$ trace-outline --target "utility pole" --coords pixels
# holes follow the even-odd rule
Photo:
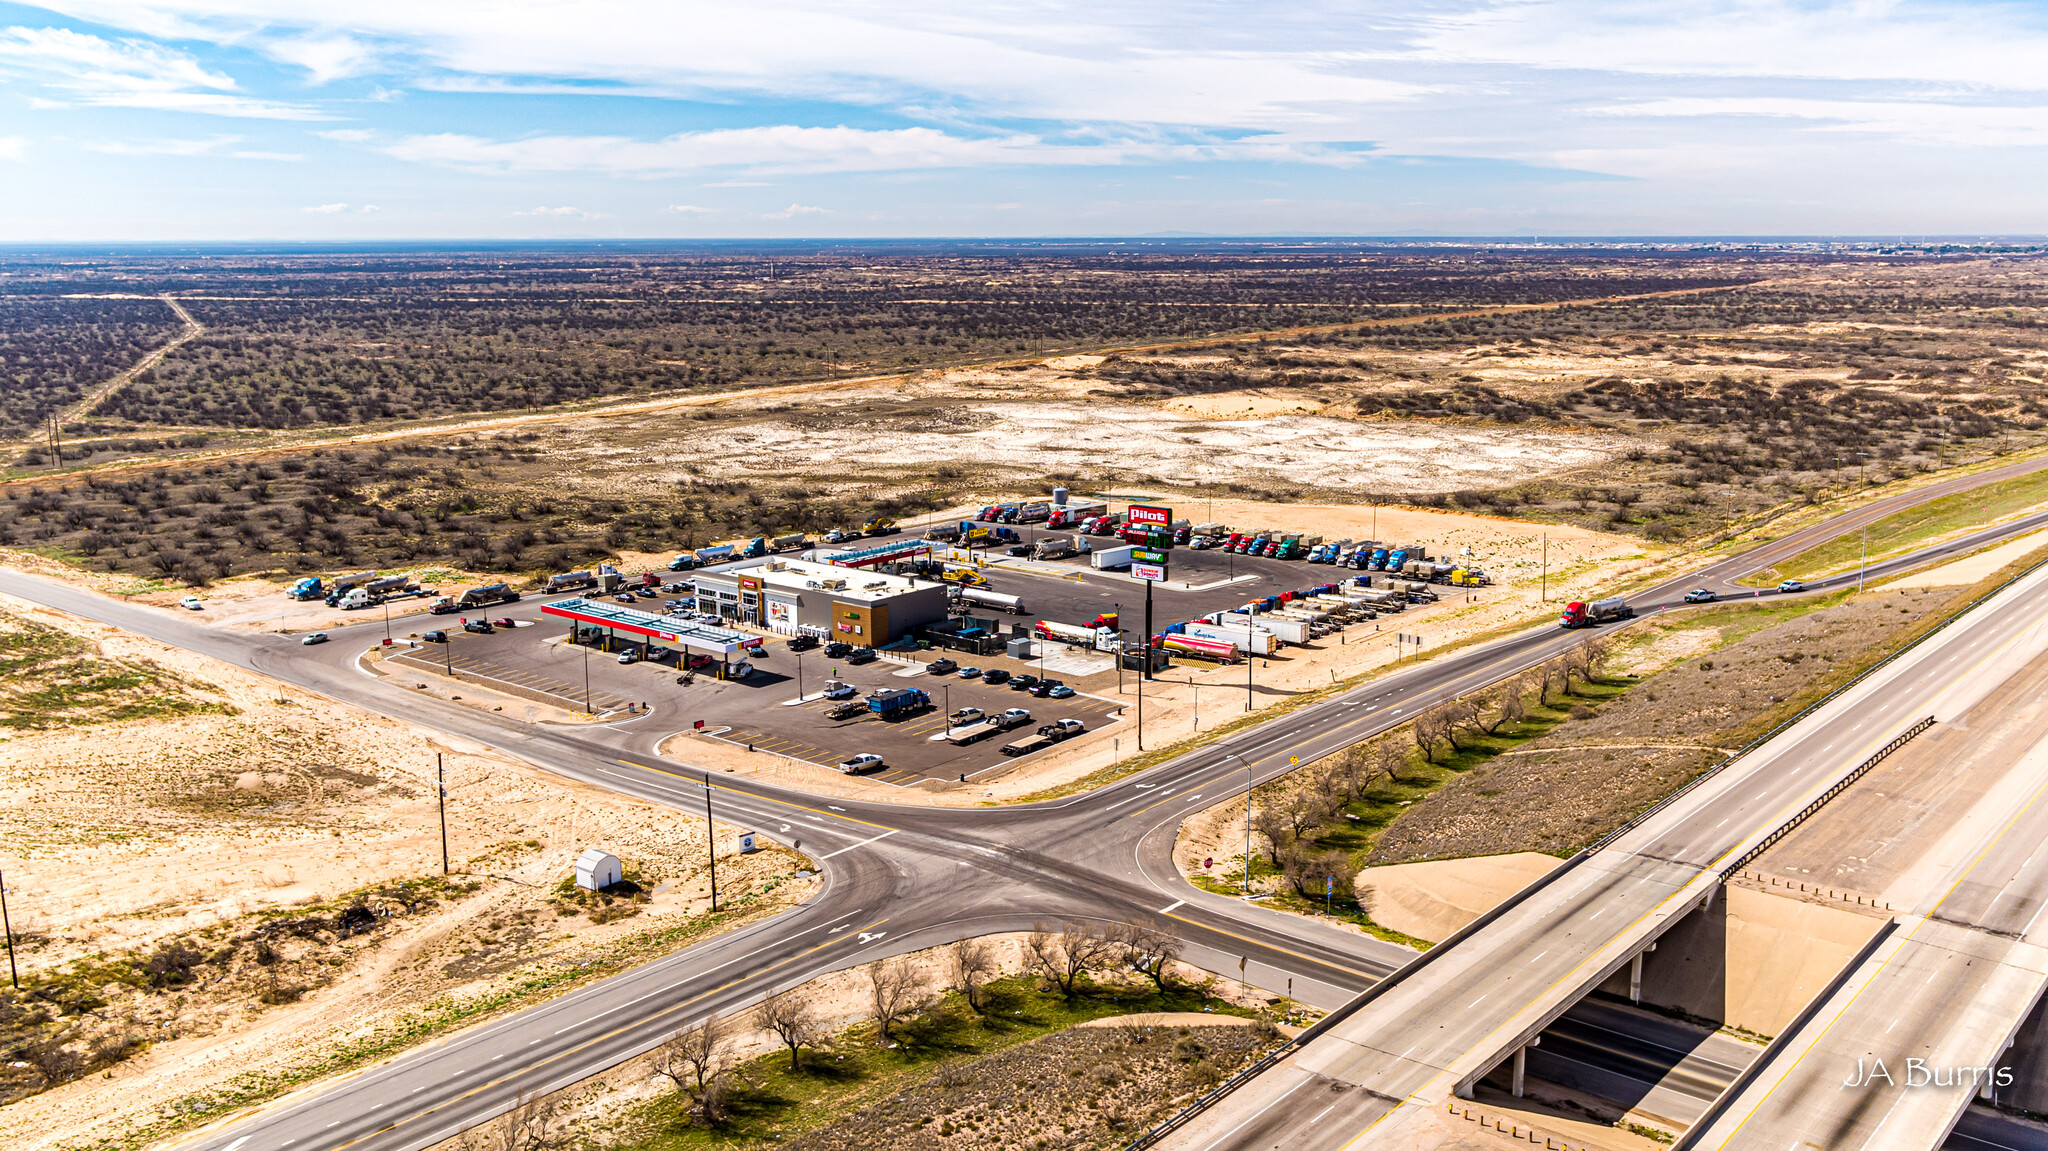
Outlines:
[[[797,661],[799,690],[799,701],[804,697],[802,666],[802,652],[796,652],[795,655]]]
[[[450,866],[445,809],[446,792],[443,762],[443,753],[437,752],[436,758],[437,784],[437,800],[439,811],[444,877],[450,874]]]
[[[1155,581],[1149,579],[1145,581],[1144,634],[1144,649],[1145,653],[1144,666],[1141,674],[1143,679],[1154,679],[1152,663],[1150,656],[1153,644],[1152,586]]]
[[[384,611],[386,627],[386,644],[389,645],[392,641],[392,635],[390,625],[390,608],[388,598],[384,604]]]
[[[1246,800],[1244,866],[1244,892],[1248,897],[1251,892],[1250,875],[1252,864],[1251,833],[1251,816],[1253,783],[1251,763],[1242,756],[1234,753],[1227,758],[1237,758],[1245,766],[1247,783],[1245,796]]]
[[[453,633],[443,629],[444,662],[447,675],[453,679],[452,660]]]
[[[1540,602],[1547,602],[1547,533],[1543,535],[1542,546],[1542,556],[1540,590]]]
[[[589,652],[589,642],[581,643],[583,658],[583,673],[585,681],[586,697],[586,716],[594,714],[591,702],[591,690],[588,658]],[[572,639],[578,625],[572,621]],[[688,663],[687,648],[684,647],[684,662]]]
[[[706,773],[703,777],[707,830],[707,856],[709,864],[710,896],[710,912],[715,912],[717,908],[716,874],[715,863],[715,831],[712,819],[711,795],[712,789]]]
[[[1248,645],[1245,649],[1245,661],[1247,665],[1247,713],[1252,712],[1254,705],[1254,686],[1253,682],[1254,662],[1254,654]],[[1249,632],[1247,638],[1249,644]]]
[[[1143,749],[1142,738],[1143,704],[1143,689],[1144,679],[1142,675],[1137,681],[1137,693],[1138,697],[1137,710],[1137,750],[1142,753]],[[1144,650],[1147,661],[1149,662],[1149,643]]]
[[[19,991],[18,970],[16,966],[15,950],[11,930],[11,921],[7,910],[4,874],[0,874],[0,929],[5,932],[10,968],[10,977],[14,989]]]

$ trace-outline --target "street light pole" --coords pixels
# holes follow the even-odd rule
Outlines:
[[[1248,897],[1251,892],[1250,875],[1252,864],[1251,831],[1251,815],[1253,783],[1251,763],[1242,756],[1233,753],[1226,758],[1237,758],[1245,767],[1247,780],[1245,798],[1246,805],[1244,851],[1244,892]]]
[[[591,695],[590,676],[588,662],[589,642],[581,644],[583,655],[583,670],[586,692],[586,716],[594,714],[592,706]],[[685,659],[687,663],[687,648],[684,648]],[[577,625],[572,622],[572,629]]]
[[[388,598],[384,604],[384,611],[386,627],[386,642],[388,646],[392,641],[392,635],[390,625],[390,608]]]
[[[802,652],[796,652],[795,655],[797,663],[799,690],[799,700],[803,700],[804,694],[802,664]]]
[[[716,912],[717,906],[715,848],[715,830],[712,818],[711,796],[712,790],[707,773],[703,777],[703,781],[707,827],[707,857],[709,865],[710,899],[709,912]]]

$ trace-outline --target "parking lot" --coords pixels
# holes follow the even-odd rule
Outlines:
[[[1091,731],[1119,722],[1120,703],[1086,694],[1087,684],[1063,676],[1082,693],[1066,699],[1037,698],[1005,687],[931,673],[884,658],[859,666],[824,658],[820,649],[795,654],[782,639],[769,639],[753,663],[760,671],[743,681],[722,682],[700,672],[689,685],[679,684],[674,659],[619,665],[616,653],[566,642],[568,627],[547,616],[538,623],[481,635],[462,631],[457,616],[421,620],[448,631],[450,644],[422,644],[387,661],[417,671],[455,674],[493,689],[580,712],[584,705],[587,675],[590,706],[601,713],[644,702],[674,730],[691,730],[701,720],[706,736],[830,767],[860,754],[881,754],[887,767],[868,776],[902,786],[927,778],[955,780],[1014,762],[1000,748],[1057,719],[1078,719]],[[794,704],[800,693],[816,698],[833,678],[852,686],[859,698],[879,689],[914,687],[929,692],[933,708],[894,722],[870,715],[836,721],[824,717],[834,701],[817,698]],[[944,733],[951,710],[977,706],[992,716],[1017,706],[1032,714],[1031,723],[963,747],[930,738]],[[554,597],[534,597],[490,611],[491,616],[531,622]],[[997,657],[979,663],[1023,674],[1036,665]]]

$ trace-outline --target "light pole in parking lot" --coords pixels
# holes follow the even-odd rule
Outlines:
[[[392,641],[392,635],[390,625],[390,608],[388,598],[384,604],[384,611],[386,627],[386,642],[388,646]]]
[[[797,674],[799,686],[799,702],[804,698],[802,666],[802,652],[794,652],[797,663]]]
[[[586,641],[580,644],[583,654],[583,670],[586,692],[586,715],[593,714],[591,703],[591,691],[588,658],[590,642]],[[577,625],[572,624],[572,629]]]

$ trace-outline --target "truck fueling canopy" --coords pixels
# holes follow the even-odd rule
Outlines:
[[[763,638],[734,630],[709,626],[677,616],[656,614],[620,605],[577,598],[550,603],[542,607],[542,613],[571,620],[581,625],[600,627],[672,643],[688,651],[724,656],[761,647]]]

